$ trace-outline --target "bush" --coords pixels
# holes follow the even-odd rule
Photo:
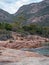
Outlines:
[[[7,23],[5,23],[5,28],[6,30],[10,30],[11,32],[12,28],[12,25]]]

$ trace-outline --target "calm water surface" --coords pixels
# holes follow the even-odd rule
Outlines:
[[[23,48],[22,50],[26,51],[37,52],[37,53],[49,56],[49,46],[42,46],[44,47],[36,48],[27,49],[29,48]]]

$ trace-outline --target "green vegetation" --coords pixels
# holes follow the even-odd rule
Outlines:
[[[24,31],[26,31],[30,33],[31,34],[35,34],[47,37],[49,37],[49,27],[47,26],[40,26],[35,24],[31,24],[28,26],[23,26]]]
[[[12,30],[12,25],[8,23],[0,23],[0,29],[2,30],[3,29],[8,30]]]
[[[20,24],[23,22],[15,22],[13,23],[0,23],[0,30],[12,31],[20,33],[24,35],[30,34],[34,35],[35,34],[46,37],[49,37],[49,26],[42,26],[35,24],[24,25]]]

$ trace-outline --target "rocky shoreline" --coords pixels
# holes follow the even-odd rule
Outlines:
[[[19,50],[12,49],[1,47],[0,48],[0,65],[44,65],[42,64],[47,65],[49,65],[49,58],[34,52],[23,51]]]
[[[44,65],[42,64],[47,65],[49,65],[49,57],[42,55],[36,52],[33,52],[21,50],[23,48],[30,48],[28,49],[33,48],[43,47],[41,46],[45,44],[45,43],[49,42],[49,39],[47,38],[42,37],[35,35],[31,36],[29,36],[25,38],[26,37],[16,36],[14,40],[11,39],[6,41],[0,41],[0,65],[33,65],[31,64],[36,65]],[[36,62],[38,63],[35,63]],[[44,63],[45,62],[47,63]],[[49,43],[48,43],[48,44],[49,44]]]
[[[46,38],[35,35],[31,36],[32,35],[29,36],[25,38],[26,37],[17,36],[16,35],[15,40],[10,40],[12,39],[5,41],[0,41],[0,47],[10,48],[15,49],[28,48],[36,48],[44,46],[44,44],[48,42],[48,46],[49,44],[49,38]]]
[[[34,52],[24,51],[12,49],[1,47],[0,48],[0,62],[17,62],[21,61],[25,58],[30,57],[44,57],[44,56]]]

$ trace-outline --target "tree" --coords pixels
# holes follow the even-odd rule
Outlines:
[[[12,30],[12,25],[7,23],[5,23],[5,29],[8,30]]]

